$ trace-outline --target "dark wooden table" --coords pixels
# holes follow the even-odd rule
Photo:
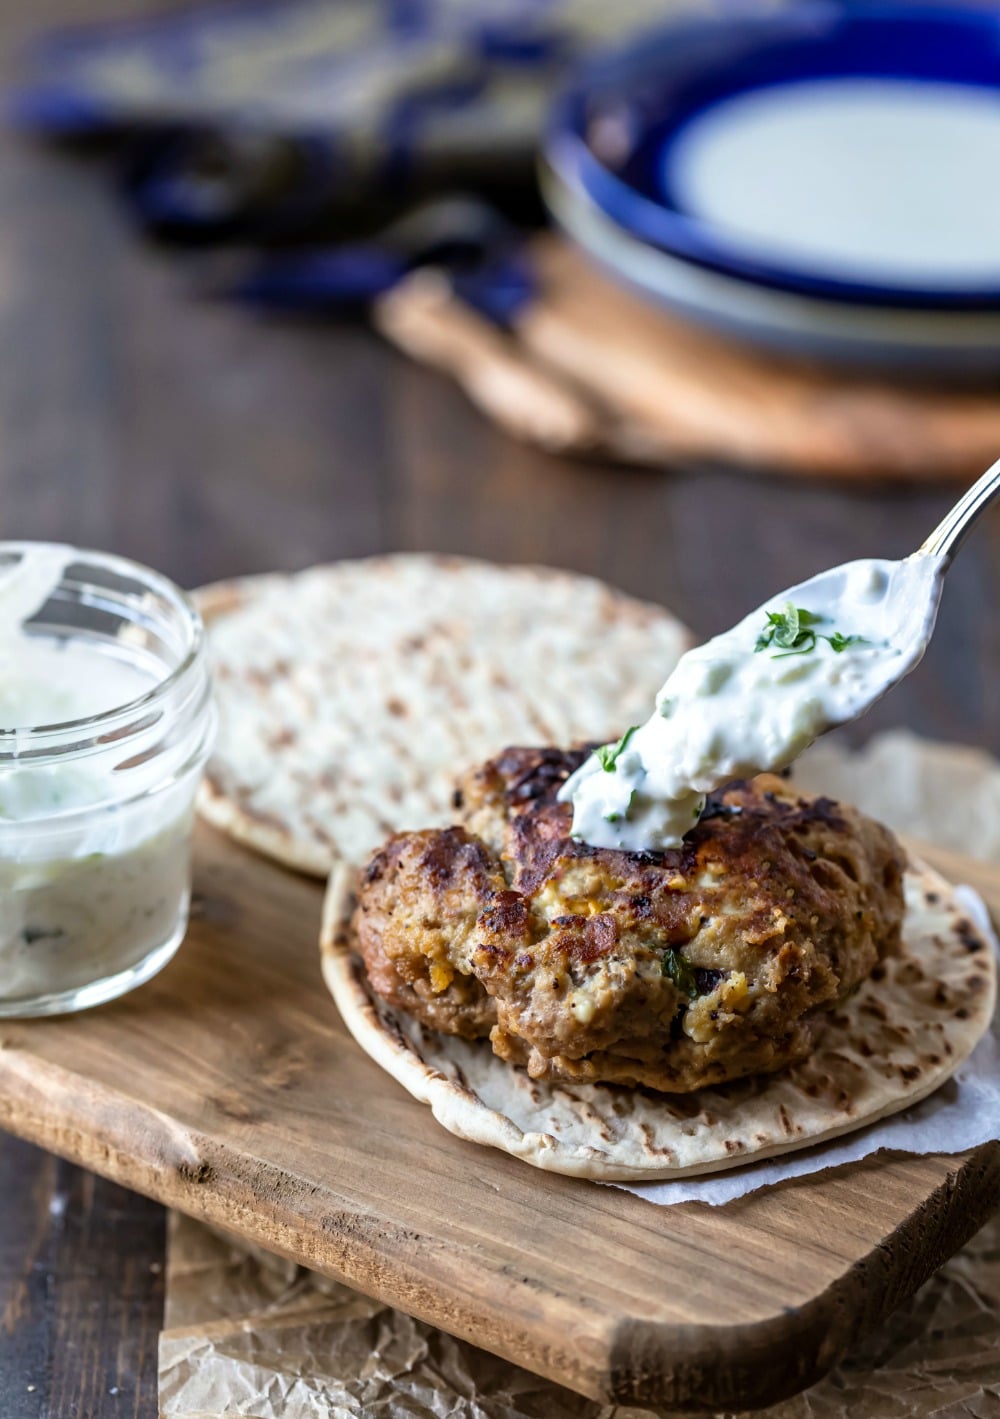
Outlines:
[[[364,328],[252,318],[242,311],[194,298],[186,261],[139,242],[97,167],[8,137],[0,143],[0,507],[3,536],[65,540],[120,552],[157,566],[184,584],[392,549],[455,551],[502,560],[541,562],[591,573],[671,607],[699,634],[721,630],[770,591],[854,556],[904,554],[915,546],[948,505],[949,491],[841,490],[694,466],[654,472],[563,462],[517,445],[491,428],[449,385],[391,352]],[[0,1414],[6,1419],[156,1415],[156,1335],[162,1314],[164,1215],[159,1207],[6,1137],[0,1142]],[[952,574],[936,638],[921,669],[872,715],[866,728],[904,723],[924,734],[1000,748],[1000,520],[997,513],[981,528]],[[16,41],[29,26],[88,9],[80,0],[23,0],[0,10],[0,36],[9,75]]]

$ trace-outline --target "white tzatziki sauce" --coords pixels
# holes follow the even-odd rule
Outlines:
[[[136,746],[116,750],[114,743],[65,761],[37,762],[21,751],[32,731],[90,717],[130,704],[157,686],[167,672],[139,650],[84,635],[54,635],[27,625],[59,585],[67,558],[63,549],[39,548],[26,553],[12,568],[0,570],[0,770],[0,1003],[41,1000],[126,971],[172,935],[187,906],[192,790],[189,784],[151,800],[142,796],[157,771],[140,763],[134,771],[118,771]]]
[[[594,846],[632,851],[663,850],[678,845],[703,812],[706,794],[733,780],[786,767],[821,734],[860,715],[920,661],[934,624],[944,571],[942,558],[919,554],[903,561],[861,560],[830,570],[771,599],[728,631],[685,654],[659,692],[650,720],[588,758],[562,788],[559,799],[573,802],[573,835]]]

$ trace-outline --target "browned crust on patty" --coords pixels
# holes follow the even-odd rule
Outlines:
[[[511,748],[465,777],[454,799],[462,826],[394,836],[372,860],[363,879],[355,925],[369,980],[383,998],[437,1030],[472,1037],[489,1035],[494,1051],[539,1078],[610,1082],[681,1093],[748,1074],[776,1070],[810,1052],[826,1011],[844,999],[898,941],[902,912],[903,852],[890,832],[847,806],[798,794],[780,779],[765,775],[712,796],[701,820],[678,848],[659,854],[597,849],[571,839],[572,808],[557,801],[558,788],[589,751]]]

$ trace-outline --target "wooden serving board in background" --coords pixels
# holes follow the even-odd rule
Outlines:
[[[565,238],[546,234],[531,243],[527,253],[538,278],[538,293],[505,331],[488,321],[455,295],[444,273],[418,269],[375,304],[374,321],[388,338],[419,360],[448,372],[493,419],[517,436],[555,451],[659,465],[700,459],[720,461],[803,479],[813,477],[920,484],[945,480],[970,481],[995,458],[1000,441],[1000,404],[996,383],[970,387],[913,380],[893,380],[876,372],[840,370],[804,358],[767,353],[687,322],[611,280]]]
[[[201,828],[197,840],[195,909],[187,942],[161,976],[124,1000],[75,1017],[0,1024],[0,1123],[9,1130],[150,1196],[319,1270],[597,1399],[711,1409],[752,1407],[811,1384],[974,1232],[1000,1199],[1000,1142],[961,1156],[875,1160],[763,1192],[716,1210],[696,1204],[659,1209],[621,1190],[545,1174],[504,1155],[458,1141],[359,1051],[347,1034],[321,981],[317,945],[322,889]],[[1000,913],[1000,871],[933,853],[944,872],[976,885]]]

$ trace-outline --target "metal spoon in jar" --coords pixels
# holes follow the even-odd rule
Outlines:
[[[651,719],[591,756],[564,785],[559,797],[574,804],[573,834],[595,846],[637,851],[676,847],[703,810],[706,794],[730,781],[786,767],[821,734],[861,716],[920,662],[934,628],[945,575],[977,517],[1000,491],[1000,459],[961,498],[915,553],[902,560],[866,559],[835,567],[773,597],[731,629],[685,654],[659,692]]]

